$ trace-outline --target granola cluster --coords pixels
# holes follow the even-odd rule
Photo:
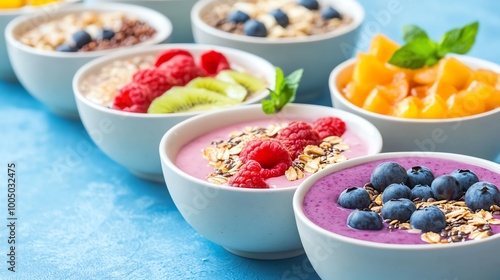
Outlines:
[[[463,199],[457,200],[437,200],[431,198],[427,200],[414,199],[414,202],[417,209],[433,206],[438,207],[445,214],[447,226],[440,233],[428,232],[421,234],[421,239],[425,242],[432,244],[442,244],[460,242],[468,240],[476,240],[485,238],[492,235],[491,225],[500,225],[500,219],[495,218],[493,215],[500,215],[500,207],[495,205],[491,207],[490,211],[481,210],[474,212],[468,207]],[[368,208],[373,212],[380,213],[382,208],[382,193],[377,192],[368,182],[364,187],[368,192],[371,199],[371,203]],[[390,230],[398,229],[403,230],[407,230],[411,233],[421,233],[420,230],[412,228],[407,221],[403,222],[396,220],[385,220],[389,225]]]
[[[242,164],[239,155],[241,151],[249,141],[262,138],[275,138],[282,129],[289,125],[286,123],[273,123],[265,127],[246,127],[241,131],[236,131],[230,134],[228,140],[216,141],[202,150],[202,156],[207,159],[210,167],[214,168],[214,172],[207,176],[207,180],[212,183],[219,184],[224,184],[228,182],[231,177],[237,173]],[[319,145],[308,145],[297,158],[293,159],[292,165],[286,171],[284,175],[290,181],[298,180],[305,177],[305,173],[312,174],[328,166],[348,159],[341,153],[350,149],[349,145],[343,143],[343,138],[336,136],[330,136],[323,139]]]

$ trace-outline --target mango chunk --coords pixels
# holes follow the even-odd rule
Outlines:
[[[500,107],[500,90],[499,90],[487,83],[479,81],[474,81],[468,86],[467,91],[471,93],[471,96],[474,96],[478,102],[484,103],[485,110],[491,110]],[[470,99],[469,102],[473,102]]]
[[[420,117],[426,119],[438,119],[445,118],[447,115],[448,108],[445,100],[443,100],[441,96],[434,94],[430,94],[422,100],[422,109],[420,113]]]
[[[413,77],[413,81],[418,84],[425,85],[429,85],[434,83],[437,79],[438,69],[437,65],[433,65],[435,66],[421,68],[414,71]]]
[[[441,96],[442,98],[446,100],[447,98],[453,94],[458,92],[457,88],[454,87],[454,86],[447,82],[442,80],[438,80],[433,83],[433,84],[428,90],[429,95],[430,94],[437,94]]]
[[[380,85],[384,85],[391,82],[393,78],[394,72],[387,67],[384,63],[378,60],[375,56],[361,53],[358,56],[358,60],[354,69],[353,76],[353,81],[360,83],[375,84]]]
[[[376,113],[382,114],[386,114],[386,115],[390,112],[391,108],[391,104],[384,98],[384,94],[383,92],[385,89],[381,86],[376,86],[370,93],[363,104],[362,108],[369,111]]]
[[[359,107],[362,107],[365,100],[371,91],[374,87],[374,85],[371,85],[363,83],[356,83],[358,82],[351,81],[342,89],[344,97],[350,101],[352,103]]]
[[[476,69],[472,74],[470,77],[468,84],[467,82],[468,87],[474,81],[479,81],[487,84],[491,86],[495,86],[499,80],[499,74],[493,71],[485,69]]]
[[[466,86],[468,81],[472,75],[472,70],[467,66],[454,57],[448,57],[442,59],[438,64],[437,80],[441,80],[450,84],[458,90],[463,90]]]
[[[378,34],[373,37],[369,47],[368,54],[375,56],[378,60],[384,63],[388,61],[396,50],[400,48],[399,44],[382,34]]]
[[[419,118],[420,114],[421,106],[423,105],[421,100],[417,97],[413,96],[409,96],[396,103],[392,112],[392,115],[397,117],[406,118]]]

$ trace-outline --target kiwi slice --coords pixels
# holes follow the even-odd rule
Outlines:
[[[156,114],[200,111],[214,109],[234,105],[240,103],[236,100],[225,96],[216,92],[201,88],[177,87],[172,87],[172,88],[159,97],[153,100],[148,109],[148,113]]]
[[[189,82],[186,87],[202,88],[217,92],[226,96],[234,99],[240,102],[244,101],[248,93],[246,88],[238,84],[226,82],[215,78],[209,77],[197,77]]]
[[[224,70],[219,72],[216,76],[217,79],[231,83],[239,84],[246,88],[250,93],[258,92],[265,89],[267,85],[265,81],[245,73],[232,70]]]

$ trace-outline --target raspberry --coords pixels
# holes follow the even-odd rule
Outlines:
[[[157,67],[158,67],[165,62],[178,55],[184,55],[192,57],[192,56],[188,51],[181,49],[170,49],[161,53],[157,58],[154,65]]]
[[[151,95],[152,97],[151,91],[148,87],[142,84],[131,82],[121,88],[115,98],[113,104],[111,108],[125,111],[143,113],[147,112],[147,110],[152,100]]]
[[[272,139],[256,139],[248,142],[242,150],[239,155],[240,160],[244,163],[253,160],[259,163],[262,168],[260,173],[263,178],[277,177],[283,175],[287,169],[291,166],[292,162],[289,153],[281,143]]]
[[[259,163],[253,160],[249,160],[241,166],[238,172],[229,180],[228,185],[243,188],[269,188],[269,187],[260,174],[262,169]]]
[[[172,86],[168,81],[167,77],[160,71],[156,68],[146,68],[138,71],[134,74],[132,79],[134,82],[148,86],[151,92],[152,96],[152,100],[157,97],[161,95],[172,87]]]
[[[320,138],[323,139],[329,136],[342,136],[342,134],[346,131],[346,127],[345,122],[340,119],[341,118],[333,117],[324,117],[316,120],[312,125],[313,129],[317,131],[319,135]]]
[[[177,55],[165,62],[158,67],[159,71],[163,73],[166,77],[168,82],[173,86],[183,86],[193,79],[199,76],[199,70],[195,64],[194,60],[191,56],[183,55]]]
[[[200,67],[204,76],[214,76],[218,74],[222,70],[230,69],[230,65],[226,57],[221,53],[217,52],[213,50],[211,50],[204,53],[200,56]]]
[[[293,122],[283,129],[280,132],[276,138],[278,140],[283,144],[290,154],[291,158],[294,159],[298,157],[302,152],[304,148],[308,145],[318,145],[322,142],[317,132],[307,123],[303,121],[296,121],[298,122]]]

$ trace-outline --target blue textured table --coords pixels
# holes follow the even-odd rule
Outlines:
[[[32,97],[19,84],[0,82],[0,226],[0,279],[253,279],[318,279],[305,256],[276,261],[256,261],[235,256],[197,234],[182,218],[172,201],[165,185],[152,183],[134,177],[99,151],[87,135],[80,121],[67,120],[54,115]],[[481,22],[476,44],[470,55],[500,63],[500,37],[497,32],[500,28],[500,2],[485,0],[468,1],[448,0],[444,1],[362,0],[367,16],[359,46],[359,50],[365,50],[372,35],[380,31],[393,38],[401,38],[400,30],[403,24],[414,23],[429,31],[432,38],[437,39],[445,30],[477,20]],[[7,202],[7,165],[10,161],[16,164],[17,183],[15,273],[8,271],[9,237]],[[310,103],[332,105],[326,92],[321,98]]]

